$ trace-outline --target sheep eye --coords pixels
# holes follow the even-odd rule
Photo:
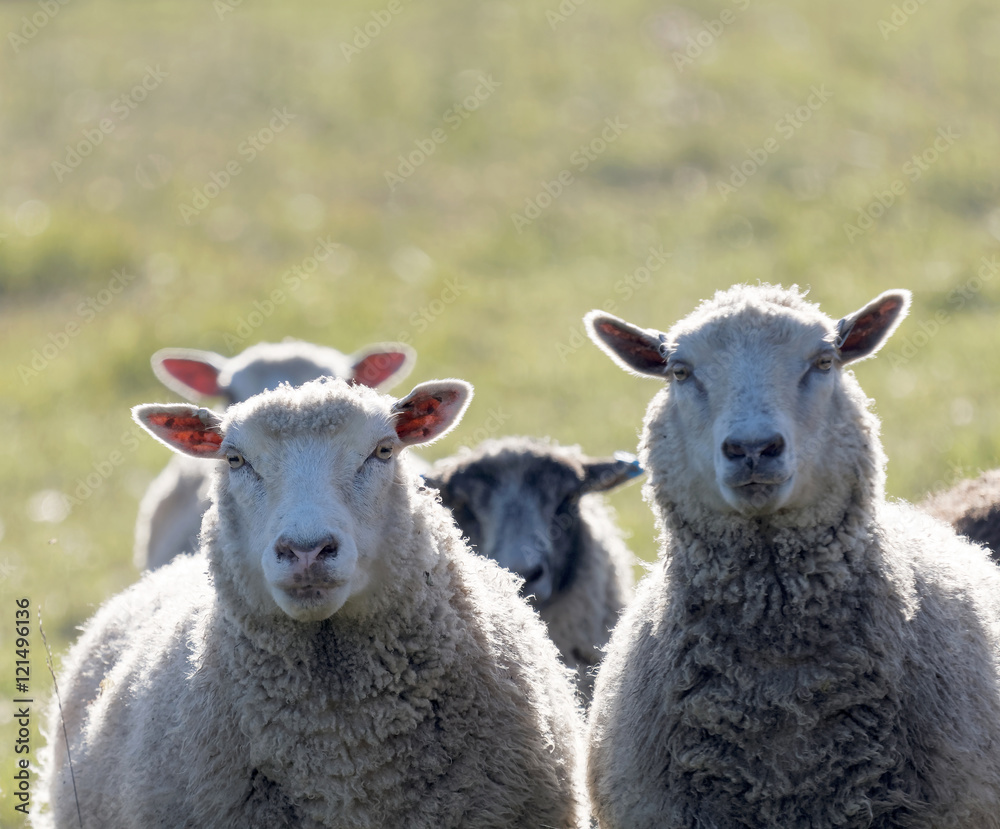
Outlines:
[[[685,382],[691,375],[691,369],[682,364],[678,364],[671,367],[670,370],[673,379],[679,382]]]
[[[388,442],[379,445],[375,450],[373,456],[381,460],[388,460],[392,458],[393,454],[393,445]]]
[[[818,371],[827,372],[833,367],[833,357],[829,355],[823,355],[814,360],[814,366]]]
[[[241,453],[237,451],[231,451],[227,453],[226,459],[231,469],[238,469],[245,465],[245,460]]]

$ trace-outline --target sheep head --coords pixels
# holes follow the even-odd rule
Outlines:
[[[585,317],[591,339],[625,370],[666,380],[665,390],[653,400],[647,422],[643,451],[660,453],[659,471],[671,464],[687,491],[670,496],[675,500],[695,501],[712,512],[759,516],[810,506],[839,481],[859,473],[850,467],[874,439],[872,424],[859,424],[865,399],[853,378],[842,367],[875,354],[907,313],[909,292],[889,291],[836,323],[793,288],[736,286],[708,301],[666,333],[644,329],[596,310]],[[652,482],[664,492],[672,490],[665,472]],[[853,443],[854,447],[839,452],[836,447]]]
[[[524,579],[521,592],[540,610],[571,583],[574,571],[574,562],[580,540],[580,498],[587,493],[610,491],[643,473],[635,458],[624,453],[608,458],[590,458],[577,449],[525,438],[508,438],[483,442],[476,449],[439,462],[425,478],[426,485],[439,490],[443,504],[451,510],[462,533],[479,552]]]
[[[232,567],[244,593],[258,606],[276,608],[299,622],[320,621],[338,612],[349,600],[364,595],[384,574],[383,550],[392,544],[391,534],[407,526],[405,488],[414,484],[397,471],[397,456],[407,446],[429,442],[447,433],[460,419],[472,395],[471,385],[457,380],[425,382],[399,401],[343,381],[319,380],[295,389],[286,385],[231,407],[224,415],[186,404],[137,406],[132,413],[138,423],[173,450],[197,458],[221,461],[215,492],[219,513],[219,542],[226,565]]]

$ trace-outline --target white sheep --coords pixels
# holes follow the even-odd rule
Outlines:
[[[664,559],[642,584],[615,631],[597,681],[589,725],[588,785],[602,829],[777,827],[784,829],[887,829],[893,827],[996,829],[1000,826],[1000,573],[983,551],[909,505],[886,502],[879,423],[848,365],[875,353],[908,311],[909,293],[892,290],[836,323],[798,292],[765,285],[722,291],[663,335],[596,311],[585,317],[592,339],[626,370],[666,381],[647,409],[639,457],[649,476],[645,491],[663,528]]]
[[[83,827],[136,827],[440,829],[444,827],[582,827],[587,819],[581,764],[582,717],[571,681],[540,621],[518,595],[516,579],[468,550],[435,493],[422,487],[401,450],[440,437],[459,419],[472,392],[469,384],[454,380],[423,383],[399,402],[365,387],[327,379],[265,393],[219,414],[187,404],[148,404],[134,409],[135,419],[162,442],[215,468],[212,499],[202,532],[202,555],[180,557],[103,605],[64,662],[60,685]],[[77,827],[72,780],[56,709],[52,709],[44,779],[56,827]]]
[[[410,347],[400,343],[386,343],[370,346],[352,355],[345,355],[335,349],[295,340],[279,343],[259,343],[229,359],[209,351],[171,348],[158,350],[150,359],[154,373],[169,388],[188,400],[199,403],[208,398],[221,397],[227,405],[243,401],[254,395],[285,382],[296,385],[325,376],[339,377],[370,387],[387,387],[405,379],[415,363],[415,355]],[[135,530],[133,554],[135,565],[141,569],[154,569],[167,563],[180,553],[195,551],[202,517],[208,506],[209,475],[204,464],[177,454],[151,483],[141,500]]]
[[[538,611],[566,664],[577,671],[579,688],[587,701],[593,692],[594,672],[620,612],[632,594],[634,556],[627,547],[611,513],[599,493],[609,491],[642,473],[635,457],[590,458],[577,447],[565,447],[546,440],[521,437],[510,437],[486,442],[434,463],[424,482],[440,491],[443,503],[452,510],[460,530],[476,550],[525,580],[521,591]]]

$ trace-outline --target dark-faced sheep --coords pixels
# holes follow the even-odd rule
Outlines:
[[[875,353],[907,312],[909,294],[890,291],[836,323],[794,289],[738,286],[715,296],[664,334],[594,311],[586,319],[592,339],[626,370],[666,381],[647,411],[638,455],[649,476],[646,493],[664,530],[664,555],[616,627],[597,681],[589,726],[588,783],[601,829],[890,829],[997,829],[1000,825],[1000,572],[981,550],[911,506],[886,502],[879,423],[848,365]]]
[[[620,612],[632,593],[634,558],[600,495],[642,474],[634,457],[590,458],[577,447],[567,447],[539,439],[514,437],[486,441],[475,448],[437,462],[425,477],[426,484],[439,490],[444,504],[452,510],[459,528],[475,549],[525,580],[521,591],[537,609],[566,664],[577,671],[580,690],[587,701],[591,696],[595,669]]]

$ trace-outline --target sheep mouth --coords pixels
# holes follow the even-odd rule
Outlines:
[[[782,472],[773,472],[767,473],[759,471],[750,471],[743,475],[734,475],[727,478],[726,485],[735,490],[746,490],[753,493],[755,487],[766,487],[777,488],[788,482],[792,476]]]
[[[723,493],[725,500],[739,512],[745,515],[759,515],[775,512],[786,502],[790,493],[792,476],[782,477],[752,475],[747,480],[737,483],[726,483]]]
[[[289,598],[297,602],[304,603],[312,603],[324,601],[328,598],[330,592],[341,586],[341,582],[325,582],[304,585],[298,584],[291,586],[282,586],[281,589]]]

